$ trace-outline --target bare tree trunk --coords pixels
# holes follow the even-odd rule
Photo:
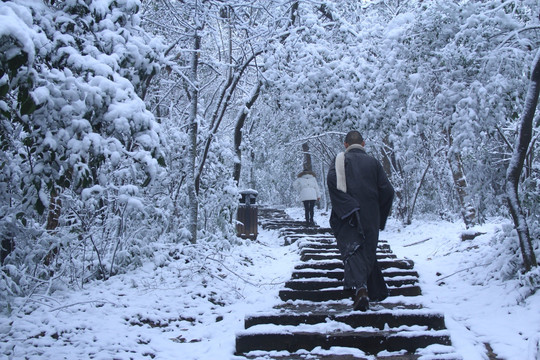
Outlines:
[[[322,157],[321,156],[320,163],[322,187],[321,196],[324,202],[323,206],[319,201],[319,208],[323,208],[324,206],[325,211],[328,211],[329,207],[328,190],[327,181],[327,177],[324,175],[328,173],[326,164]]]
[[[62,202],[59,195],[57,190],[53,189],[51,192],[51,196],[49,204],[47,219],[46,230],[51,233],[55,233],[57,228],[58,228],[60,216],[61,214]],[[59,251],[59,246],[54,246],[48,253],[44,259],[44,265],[48,266],[53,263],[54,260]]]
[[[257,183],[256,181],[257,179],[255,175],[255,168],[253,165],[255,162],[255,153],[252,148],[249,153],[251,166],[250,167],[248,183],[251,189],[257,189]]]
[[[262,82],[258,82],[253,91],[250,98],[246,103],[245,107],[240,110],[237,118],[235,130],[234,135],[234,144],[235,150],[237,157],[237,161],[234,165],[233,178],[238,186],[240,178],[241,173],[242,159],[241,161],[242,155],[241,145],[242,139],[242,130],[250,110],[253,106],[260,94],[260,90],[262,86]]]
[[[241,66],[232,67],[232,43],[229,41],[229,71],[227,75],[227,80],[222,90],[213,115],[211,125],[211,131],[205,142],[204,148],[196,175],[196,192],[199,193],[200,187],[200,181],[208,155],[209,150],[214,137],[218,130],[225,116],[227,109],[231,103],[233,95],[244,73],[255,59],[265,51],[260,50],[250,55]],[[298,1],[294,1],[291,6],[290,19],[288,27],[292,27],[297,19]],[[286,33],[280,37],[282,43],[288,38],[289,34]],[[257,94],[253,103],[259,95]],[[237,70],[232,71],[233,67]],[[260,84],[259,89],[260,92]]]
[[[310,154],[309,144],[307,142],[302,144],[303,162],[303,170],[310,171],[312,171],[313,167],[312,166],[311,152]]]
[[[467,229],[468,228],[475,224],[476,212],[473,206],[469,203],[468,198],[467,187],[468,187],[466,179],[462,160],[460,154],[454,154],[449,150],[447,154],[447,160],[451,171],[454,184],[457,193],[460,206],[460,211]],[[451,128],[445,130],[448,142],[449,149],[451,150],[453,139],[451,133]]]
[[[56,189],[52,189],[48,212],[46,229],[50,231],[54,231],[58,226],[61,213],[62,202]]]
[[[198,197],[196,185],[197,178],[195,165],[197,153],[197,145],[198,123],[197,119],[198,101],[199,90],[198,87],[198,64],[199,52],[201,44],[201,39],[198,33],[195,33],[193,51],[191,65],[191,81],[192,85],[190,114],[189,123],[189,136],[190,140],[189,153],[188,172],[190,177],[188,186],[189,206],[189,218],[188,229],[191,235],[190,241],[193,243],[197,243],[198,213]]]
[[[252,54],[240,68],[227,82],[222,91],[215,111],[212,117],[211,127],[211,131],[205,142],[204,148],[196,175],[196,189],[198,195],[200,186],[200,181],[212,142],[226,114],[226,111],[231,104],[234,93],[245,71],[251,63],[261,52]]]
[[[393,145],[387,134],[382,140],[383,144],[381,150],[382,166],[393,185],[395,190],[396,204],[393,212],[397,218],[406,223],[409,210],[409,193],[407,179],[407,175],[396,156]]]
[[[385,150],[388,149],[392,149],[393,147],[387,135],[383,139],[383,147],[381,151],[382,155],[382,161],[381,161],[386,174],[389,178],[391,178],[393,173],[392,169],[394,168],[393,163],[395,163],[395,159],[394,152],[389,153]]]
[[[459,155],[449,155],[447,158],[458,197],[458,199],[460,206],[460,211],[465,224],[467,228],[471,227],[475,222],[476,212],[470,204],[467,199],[468,198],[467,187],[468,187],[461,158]]]
[[[526,271],[530,271],[532,268],[537,266],[536,258],[532,244],[529,229],[524,212],[521,205],[518,193],[518,187],[520,178],[530,142],[532,138],[532,125],[540,91],[540,50],[538,50],[533,63],[533,69],[531,75],[525,103],[525,108],[520,120],[518,136],[515,143],[512,156],[507,170],[506,179],[506,191],[508,198],[508,206],[511,214],[518,234],[519,242]]]
[[[431,160],[429,160],[428,163],[425,168],[421,178],[415,190],[412,200],[412,204],[409,208],[407,212],[406,224],[409,225],[412,223],[412,217],[416,203],[419,193],[429,169],[431,166]]]

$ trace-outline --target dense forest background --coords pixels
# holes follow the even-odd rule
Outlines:
[[[494,216],[508,217],[507,171],[528,102],[526,98],[540,40],[540,2],[533,0],[500,1],[396,0],[365,1],[289,0],[182,0],[107,0],[29,1],[0,2],[0,217],[1,257],[0,300],[68,286],[78,286],[134,268],[155,254],[157,244],[167,244],[170,257],[192,244],[210,243],[217,248],[236,246],[235,219],[240,189],[256,189],[258,203],[292,205],[298,202],[290,184],[307,163],[318,175],[321,187],[325,187],[325,175],[336,153],[342,150],[343,135],[352,128],[363,132],[369,152],[381,160],[396,190],[393,216],[409,225],[419,214],[462,221],[468,227]],[[520,245],[523,256],[539,251],[540,225],[539,119],[533,117],[530,143],[522,152],[524,163],[518,186],[522,214],[526,220],[529,243]],[[516,274],[524,269],[523,263],[515,264]],[[319,205],[329,207],[326,195]]]

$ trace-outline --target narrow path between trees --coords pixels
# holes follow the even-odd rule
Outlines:
[[[285,211],[273,209],[259,209],[259,223],[263,228],[279,230],[285,245],[297,242],[302,262],[296,266],[291,278],[280,292],[281,304],[266,312],[250,315],[245,317],[245,330],[238,334],[236,340],[236,355],[249,359],[323,359],[327,360],[378,359],[404,360],[409,359],[463,359],[452,347],[449,334],[445,326],[443,314],[423,307],[421,303],[421,290],[418,284],[418,273],[413,270],[413,261],[396,258],[386,241],[380,240],[377,256],[391,294],[385,301],[370,304],[368,312],[352,311],[352,294],[342,289],[343,267],[333,236],[328,228],[306,228],[303,223],[288,218]]]

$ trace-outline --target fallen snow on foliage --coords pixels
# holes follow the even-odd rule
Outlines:
[[[154,261],[129,274],[116,276],[104,282],[97,281],[86,285],[83,290],[58,292],[48,297],[34,296],[28,299],[19,299],[15,304],[11,304],[12,312],[10,316],[3,315],[0,319],[0,358],[17,359],[145,359],[229,359],[234,355],[236,333],[243,329],[244,315],[271,308],[279,302],[278,291],[289,278],[293,267],[299,257],[295,245],[284,247],[276,233],[264,230],[256,241],[245,240],[241,245],[219,251],[213,243],[182,247],[172,244],[163,244]]]
[[[242,333],[244,317],[257,312],[267,312],[279,302],[278,291],[290,277],[294,265],[300,261],[296,244],[284,246],[276,231],[261,231],[256,241],[247,240],[229,249],[219,250],[214,242],[180,247],[176,244],[157,244],[154,260],[128,274],[116,276],[106,281],[86,284],[83,289],[58,291],[49,296],[35,296],[10,303],[11,314],[0,316],[0,357],[11,359],[145,359],[233,359],[236,333]],[[471,240],[462,241],[462,233],[473,234],[461,224],[435,220],[418,220],[406,227],[391,219],[380,238],[387,240],[398,257],[412,259],[419,274],[423,295],[421,299],[401,298],[405,301],[420,302],[431,311],[444,313],[447,327],[456,350],[465,360],[488,359],[485,344],[489,345],[501,360],[539,360],[538,342],[540,338],[540,291],[532,295],[526,278],[514,275],[511,270],[519,257],[514,247],[511,226],[505,219],[495,219],[472,230],[482,234]],[[320,226],[328,226],[328,214],[318,211],[315,219]],[[303,208],[288,209],[289,216],[300,220],[303,216]],[[362,351],[331,349],[360,356]],[[328,330],[335,328],[335,323],[327,322]],[[321,354],[330,352],[319,349]]]
[[[447,327],[451,331],[453,343],[463,355],[465,359],[487,359],[485,349],[487,343],[500,359],[525,359],[536,360],[540,358],[540,353],[535,349],[540,331],[540,292],[531,295],[531,287],[519,276],[514,274],[512,264],[520,261],[519,250],[516,237],[512,235],[512,227],[507,219],[494,219],[490,222],[473,228],[479,233],[484,233],[471,240],[462,241],[461,236],[465,229],[462,223],[451,223],[443,221],[417,221],[405,228],[392,220],[380,237],[387,239],[397,256],[414,260],[416,269],[420,275],[420,283],[425,301],[429,306],[444,313]]]

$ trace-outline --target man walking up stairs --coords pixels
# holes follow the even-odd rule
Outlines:
[[[418,285],[418,274],[413,270],[413,261],[397,259],[385,241],[380,241],[376,254],[380,269],[388,288],[388,298],[381,301],[373,301],[365,312],[352,310],[354,292],[343,290],[344,268],[336,242],[328,228],[305,228],[303,222],[295,222],[274,212],[268,213],[280,220],[263,220],[263,227],[278,229],[285,244],[298,243],[300,260],[289,280],[279,294],[282,303],[265,312],[246,316],[244,330],[236,335],[236,359],[302,359],[323,360],[384,359],[388,360],[431,359],[457,360],[462,358],[453,348],[441,313],[423,308],[421,301],[421,291]]]

